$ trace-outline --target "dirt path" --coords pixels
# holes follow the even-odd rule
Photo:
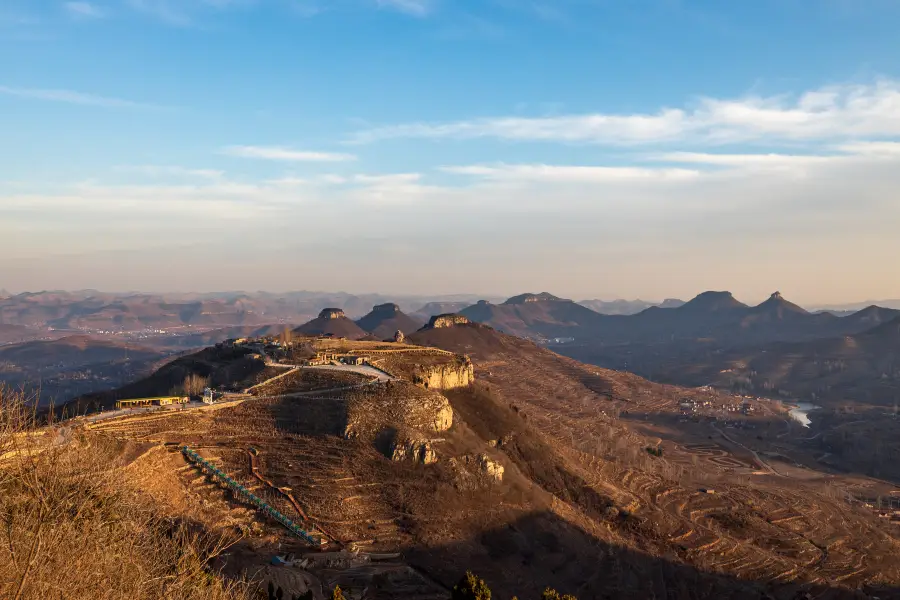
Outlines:
[[[786,476],[777,471],[761,458],[757,452],[749,448],[731,437],[723,431],[719,429],[713,424],[710,426],[726,440],[742,448],[751,454],[760,466],[770,474],[782,477]]]

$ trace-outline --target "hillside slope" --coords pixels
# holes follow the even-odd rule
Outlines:
[[[891,407],[900,395],[900,317],[859,334],[798,343],[769,344],[761,347],[715,355],[705,361],[699,360],[692,365],[682,365],[682,369],[690,371],[696,381],[712,382],[724,387],[732,387],[760,393],[784,393],[790,396],[827,404],[858,402]]]
[[[348,339],[359,339],[366,337],[367,333],[354,322],[347,317],[342,309],[326,308],[321,311],[318,317],[294,329],[294,332],[303,335],[328,335],[336,337],[344,337]]]
[[[413,318],[403,313],[398,305],[389,303],[373,306],[372,311],[355,322],[358,326],[378,339],[391,339],[397,331],[401,331],[404,335],[412,333],[421,327],[424,321]]]
[[[509,299],[502,304],[496,305],[483,300],[459,312],[473,321],[485,324],[504,332],[522,337],[539,338],[573,335],[580,337],[597,331],[601,323],[606,317],[570,300],[561,299],[546,293],[536,294],[523,294]]]
[[[110,419],[88,425],[90,432],[162,447],[189,444],[243,485],[269,488],[267,497],[277,509],[324,533],[331,548],[362,548],[389,557],[399,553],[388,577],[375,563],[308,570],[328,586],[336,584],[386,598],[442,598],[467,568],[480,573],[499,597],[537,597],[547,585],[580,598],[712,598],[793,600],[800,591],[828,600],[857,597],[857,588],[888,598],[900,583],[897,531],[860,504],[846,504],[843,486],[858,486],[853,480],[811,471],[793,479],[779,475],[748,449],[750,435],[733,444],[711,422],[679,422],[679,403],[688,400],[724,407],[734,400],[713,391],[657,385],[630,374],[588,367],[534,344],[449,315],[408,336],[421,346],[328,339],[309,341],[313,349],[391,359],[391,371],[402,379],[359,381],[301,381],[305,391],[240,400],[221,406]],[[480,382],[439,393],[401,378],[432,359],[452,361],[467,353]],[[301,542],[289,540],[283,529],[261,520],[267,541],[243,549],[228,569],[236,576],[269,563],[272,550],[304,552]],[[198,489],[199,504],[213,506],[230,500],[215,486]],[[775,414],[760,407],[759,433]]]

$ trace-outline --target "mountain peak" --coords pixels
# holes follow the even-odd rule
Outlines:
[[[772,293],[768,299],[756,307],[757,310],[776,310],[781,312],[786,311],[797,313],[802,313],[806,314],[808,311],[797,305],[785,299],[780,292],[777,291]]]
[[[727,291],[707,291],[700,294],[680,307],[681,309],[690,311],[692,310],[708,312],[712,312],[732,310],[742,308],[746,308],[747,306],[735,299],[731,293]]]
[[[512,297],[505,301],[504,304],[509,305],[526,304],[526,303],[550,301],[561,301],[566,302],[570,301],[555,296],[547,292],[543,292],[539,293],[527,293]]]
[[[391,303],[384,303],[373,307],[371,311],[356,322],[359,327],[373,335],[377,339],[393,338],[398,330],[405,334],[414,333],[421,325],[423,320],[414,319],[402,312],[397,304]]]
[[[325,308],[319,313],[319,318],[324,319],[331,319],[346,318],[345,312],[341,309],[337,308]]]
[[[386,303],[382,304],[373,306],[372,313],[400,313],[400,308],[397,304],[393,303]]]

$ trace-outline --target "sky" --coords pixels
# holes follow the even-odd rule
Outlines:
[[[900,297],[900,1],[887,0],[1,0],[0,5],[0,287],[12,291],[59,289],[178,291],[313,289],[428,294],[469,292],[502,295],[541,290],[572,298],[688,298],[704,290],[729,290],[744,301],[762,300],[774,291],[807,305]]]

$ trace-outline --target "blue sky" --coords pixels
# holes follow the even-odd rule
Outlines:
[[[542,289],[573,297],[667,297],[727,288],[752,301],[776,289],[803,302],[823,302],[900,296],[900,280],[884,272],[886,257],[900,254],[900,40],[900,4],[892,0],[555,0],[102,0],[92,1],[3,0],[0,11],[0,289],[86,288],[159,290],[328,288],[358,291],[514,293]]]

